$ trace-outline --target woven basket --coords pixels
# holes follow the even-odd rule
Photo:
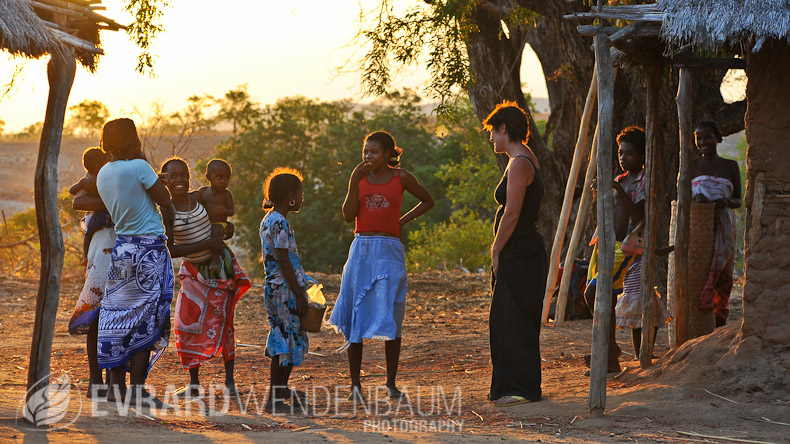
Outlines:
[[[688,273],[688,293],[691,300],[691,306],[689,320],[689,339],[712,333],[715,328],[715,316],[713,311],[699,311],[699,296],[703,289],[709,274],[711,261],[713,256],[715,212],[715,203],[699,203],[691,202],[690,214],[689,256]]]
[[[309,332],[319,332],[323,323],[326,310],[326,306],[325,305],[318,307],[313,304],[308,304],[308,308],[306,313],[300,317],[300,331]]]
[[[668,307],[670,312],[676,320],[683,317],[677,314],[678,307],[674,289],[675,273],[676,267],[684,266],[688,271],[688,295],[692,300],[688,310],[689,328],[689,339],[711,333],[715,327],[715,317],[712,311],[706,312],[700,311],[698,298],[707,279],[713,252],[715,209],[715,204],[692,202],[690,210],[689,255],[689,264],[678,264],[675,260],[675,254],[669,255],[668,272]],[[676,228],[677,202],[673,200],[669,242],[673,245]],[[670,346],[676,345],[676,327],[674,321],[670,325]]]

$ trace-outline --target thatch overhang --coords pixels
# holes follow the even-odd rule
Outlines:
[[[790,1],[786,0],[658,0],[657,5],[664,15],[661,33],[662,39],[672,47],[691,46],[697,49],[716,49],[722,47],[738,47],[746,49],[758,50],[766,39],[790,39]]]
[[[125,27],[95,12],[104,9],[99,0],[1,0],[0,5],[0,47],[14,55],[37,59],[47,54],[71,53],[89,70],[94,71],[99,55],[103,54],[99,35],[99,29],[114,30],[125,29]]]

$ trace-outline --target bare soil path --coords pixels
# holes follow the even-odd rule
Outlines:
[[[307,392],[315,406],[311,416],[276,417],[261,411],[267,393],[270,361],[263,352],[268,330],[261,286],[258,282],[237,307],[237,383],[243,392],[241,398],[224,405],[225,397],[211,396],[192,402],[171,398],[171,390],[189,381],[172,344],[152,372],[149,382],[173,408],[167,412],[129,409],[102,402],[94,404],[84,397],[88,377],[84,337],[69,337],[66,327],[82,283],[78,276],[64,280],[51,362],[54,376],[66,372],[79,391],[69,392],[68,409],[58,426],[77,420],[64,428],[53,430],[35,429],[17,417],[25,392],[27,365],[34,313],[36,281],[16,279],[0,280],[0,336],[3,348],[0,363],[0,442],[211,442],[497,442],[505,440],[568,443],[597,442],[729,442],[721,439],[692,438],[679,431],[775,443],[790,443],[790,426],[765,421],[790,423],[790,397],[785,395],[729,393],[713,379],[678,385],[662,384],[640,372],[633,356],[624,355],[625,372],[617,378],[610,376],[606,417],[591,420],[587,412],[588,380],[583,355],[590,352],[591,321],[575,321],[562,328],[546,327],[541,332],[544,401],[507,408],[494,408],[486,399],[490,377],[487,316],[489,299],[486,276],[455,273],[411,274],[399,383],[409,394],[408,403],[388,404],[380,387],[385,383],[383,345],[380,341],[366,341],[363,383],[370,392],[369,412],[346,401],[348,374],[346,357],[334,351],[344,343],[331,329],[310,335],[312,353],[304,366],[293,369],[292,386]],[[223,382],[222,360],[215,360],[201,368],[202,381],[210,390]],[[339,275],[316,275],[333,301],[339,288]],[[740,287],[732,299],[734,332],[740,324]],[[618,330],[617,338],[624,351],[631,352],[630,331]],[[661,330],[655,354],[666,354],[666,329]]]

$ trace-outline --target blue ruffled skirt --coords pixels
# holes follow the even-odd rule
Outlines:
[[[330,317],[330,323],[338,331],[343,333],[348,343],[360,343],[364,339],[394,340],[401,337],[407,289],[407,277],[403,244],[398,238],[383,236],[356,236],[350,247],[348,258],[343,270],[340,293]]]

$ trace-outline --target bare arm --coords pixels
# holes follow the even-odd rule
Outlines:
[[[638,221],[644,217],[644,213],[645,199],[634,204],[631,198],[624,190],[619,182],[613,182],[613,188],[616,192],[620,203],[625,210],[631,220]]]
[[[229,217],[234,215],[234,201],[232,193],[230,190],[226,190],[225,202],[226,212],[226,216]]]
[[[72,185],[69,189],[69,193],[72,195],[76,195],[79,191],[83,189],[84,185],[83,184],[83,180],[84,182],[85,178],[81,178],[78,182]]]
[[[100,197],[95,196],[87,194],[74,198],[72,203],[73,209],[80,211],[105,211],[106,209],[104,204]]]
[[[505,211],[501,219],[494,242],[492,246],[492,258],[494,273],[496,274],[498,267],[500,253],[509,240],[514,231],[519,219],[527,186],[533,182],[535,171],[526,159],[513,158],[510,163],[509,168]]]
[[[287,283],[296,297],[297,305],[297,309],[300,316],[304,314],[307,308],[307,304],[308,302],[306,292],[299,285],[293,268],[288,255],[288,250],[284,248],[274,248],[275,257],[279,264]]]
[[[173,218],[174,214],[173,208],[169,192],[164,184],[159,179],[150,187],[146,191],[160,208],[163,216]]]
[[[224,248],[224,243],[222,237],[211,238],[189,245],[175,245],[173,233],[174,221],[174,215],[172,211],[163,212],[163,221],[165,228],[165,232],[167,239],[167,244],[171,257],[182,257],[187,255],[205,250],[220,251]]]
[[[405,190],[421,201],[421,202],[401,217],[399,221],[399,227],[402,228],[405,224],[410,222],[429,211],[435,205],[435,201],[429,191],[419,183],[415,176],[409,172],[401,169],[400,172],[401,176],[401,180]]]
[[[345,222],[352,222],[356,219],[359,210],[358,197],[359,190],[358,187],[359,182],[363,179],[370,169],[370,167],[367,163],[363,162],[356,166],[351,175],[349,182],[347,194],[344,201],[342,209]]]

